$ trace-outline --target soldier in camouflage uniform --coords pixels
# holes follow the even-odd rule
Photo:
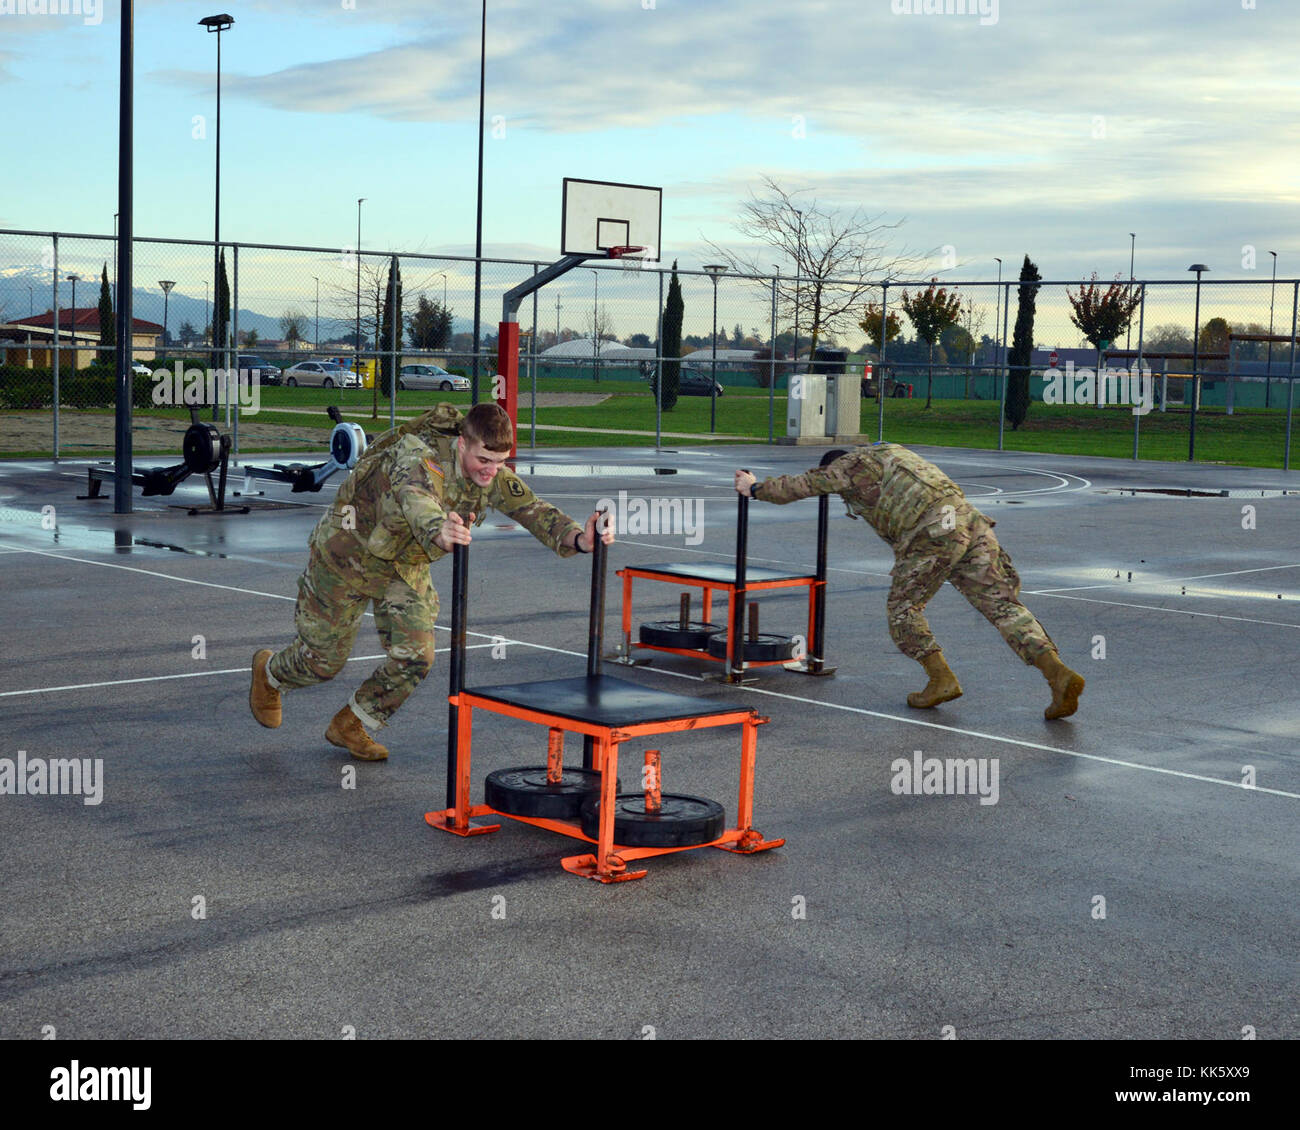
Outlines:
[[[907,703],[916,708],[930,708],[963,693],[924,617],[924,606],[948,580],[997,628],[1010,647],[1028,664],[1038,667],[1049,683],[1053,698],[1044,715],[1050,720],[1074,714],[1085,680],[1061,662],[1056,646],[1030,611],[1019,601],[1020,579],[993,532],[994,523],[969,504],[959,486],[929,462],[900,445],[879,443],[870,446],[827,453],[819,467],[801,475],[770,478],[760,483],[746,471],[735,472],[735,489],[759,500],[781,504],[819,494],[840,493],[852,518],[864,518],[896,552],[887,607],[890,636],[902,652],[922,664],[930,680],[922,691],[908,694]]]
[[[458,544],[470,543],[470,524],[481,524],[489,506],[505,514],[562,557],[592,550],[595,535],[610,543],[614,532],[595,533],[596,514],[583,526],[540,499],[505,464],[514,437],[508,415],[494,403],[476,405],[466,417],[446,403],[381,436],[363,455],[309,538],[309,563],[301,576],[295,615],[297,639],[277,654],[265,648],[254,655],[250,707],[259,724],[272,728],[281,725],[280,691],[321,683],[337,675],[348,659],[365,609],[373,603],[375,624],[389,659],[374,671],[330,723],[325,738],[361,760],[384,760],[389,752],[369,735],[385,723],[432,669],[438,601],[428,567]]]

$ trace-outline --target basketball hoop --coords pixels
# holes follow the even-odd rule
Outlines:
[[[622,245],[609,247],[606,253],[609,258],[619,260],[621,266],[626,270],[641,270],[644,266],[645,260],[640,257],[640,253],[646,250],[644,246],[628,245]]]

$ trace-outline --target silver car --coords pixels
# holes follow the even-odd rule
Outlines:
[[[283,372],[283,380],[286,387],[305,386],[316,386],[325,388],[342,387],[361,387],[360,375],[336,363],[326,362],[304,361],[291,366]]]
[[[442,391],[470,391],[471,385],[469,378],[450,373],[435,364],[409,364],[401,367],[398,379],[398,390],[423,390],[434,389]]]

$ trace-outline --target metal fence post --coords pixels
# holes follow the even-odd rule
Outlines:
[[[531,432],[530,447],[536,449],[537,411],[537,375],[536,370],[538,323],[538,300],[540,288],[533,290],[533,307],[532,332],[530,336],[529,354],[531,416]],[[540,263],[533,262],[533,269],[534,276],[540,271]]]
[[[239,303],[239,246],[236,242],[232,247],[232,277],[233,281],[232,310],[232,324],[235,346],[235,379],[236,383],[233,422],[232,454],[237,464],[239,453],[238,431],[239,411],[238,395]],[[228,354],[223,358],[227,363],[225,367],[223,385],[226,404],[226,426],[228,431],[232,431],[231,382],[231,371]]]
[[[53,363],[52,408],[53,438],[53,450],[55,462],[59,457],[59,430],[60,376],[61,354],[59,340],[60,333],[58,296],[59,270],[59,257],[58,232],[51,233],[53,242]],[[74,341],[74,371],[75,369],[75,339]],[[75,311],[73,317],[75,334]]]
[[[771,288],[771,309],[770,313],[772,346],[770,350],[769,365],[769,425],[768,444],[772,445],[774,441],[774,411],[776,368],[777,314],[776,310],[777,296],[776,290],[777,282],[773,276]]]
[[[1283,471],[1289,471],[1289,464],[1291,443],[1297,335],[1297,311],[1300,300],[1300,280],[1293,284],[1293,311],[1288,378],[1287,413],[1283,465]]]
[[[662,448],[662,389],[663,353],[662,330],[664,304],[663,293],[663,272],[661,267],[658,271],[658,302],[655,359],[656,370],[655,389],[656,411],[656,453]]]
[[[390,330],[390,348],[391,356],[389,374],[390,430],[396,427],[396,406],[399,366],[399,346],[400,336],[399,329],[402,319],[400,295],[397,287],[398,269],[397,255],[393,255],[390,265],[392,285],[390,296],[392,323]]]
[[[1001,328],[1002,346],[999,367],[1000,403],[998,427],[998,451],[1004,451],[1004,438],[1005,416],[1009,375],[1009,368],[1006,362],[1008,358],[1006,344],[1009,315],[1009,301],[1010,283],[1005,283],[1004,287],[1003,302],[1003,323]]]
[[[1145,282],[1141,284],[1139,307],[1139,341],[1136,361],[1140,380],[1142,369],[1142,361],[1144,326]],[[1134,411],[1133,453],[1132,458],[1136,461],[1139,456],[1139,422],[1142,414]],[[1151,390],[1154,394],[1154,374],[1150,382]],[[1130,368],[1130,391],[1132,388],[1132,369]],[[1134,361],[1130,360],[1131,367]]]
[[[887,301],[889,281],[885,280],[882,284],[881,327],[881,342],[879,352],[879,371],[876,382],[878,406],[878,442],[883,442],[885,384],[887,371],[886,356],[889,336],[888,331],[888,305]]]

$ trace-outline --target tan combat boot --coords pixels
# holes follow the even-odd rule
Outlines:
[[[274,653],[269,649],[261,649],[255,653],[252,662],[252,675],[249,696],[250,709],[255,719],[263,726],[269,728],[279,728],[282,719],[281,692],[270,685],[267,676],[267,663]]]
[[[330,743],[338,747],[348,749],[353,757],[365,761],[378,761],[387,759],[389,752],[387,748],[373,740],[363,724],[353,711],[349,705],[345,705],[332,719],[325,736]]]
[[[908,693],[907,700],[909,706],[920,709],[931,708],[941,703],[961,696],[963,692],[955,676],[947,664],[940,650],[926,656],[920,661],[930,679],[923,691]]]
[[[1035,665],[1043,674],[1052,690],[1052,703],[1045,709],[1044,717],[1049,720],[1066,717],[1076,712],[1080,695],[1085,685],[1083,677],[1065,665],[1056,651],[1052,650],[1042,655],[1035,661]]]

